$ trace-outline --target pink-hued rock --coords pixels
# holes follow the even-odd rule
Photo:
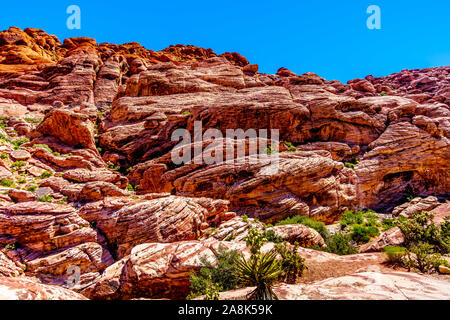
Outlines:
[[[95,150],[96,148],[94,138],[94,125],[86,115],[68,110],[60,109],[55,109],[50,112],[36,130],[37,135],[50,135],[59,139],[60,141],[72,146],[80,146]]]
[[[450,285],[450,281],[448,277],[435,277],[403,272],[363,272],[345,276],[316,282],[309,284],[299,284],[295,285],[285,284],[278,285],[274,290],[280,300],[449,300]],[[220,294],[220,300],[228,300],[245,299],[246,295],[251,292],[254,288],[245,288]]]
[[[441,224],[439,223],[443,222],[446,217],[450,216],[450,203],[448,200],[447,202],[438,206],[432,210],[431,211],[434,215],[433,222],[437,223],[435,224]]]
[[[290,225],[275,226],[268,229],[269,230],[273,230],[276,236],[281,238],[291,243],[298,242],[302,247],[314,246],[325,247],[325,242],[321,235],[315,230],[306,226],[298,224]]]
[[[91,299],[116,299],[147,298],[159,298],[166,297],[178,299],[186,297],[189,292],[189,274],[200,269],[203,264],[200,260],[201,255],[214,264],[214,253],[221,248],[228,250],[236,250],[249,259],[250,253],[245,242],[237,242],[219,241],[210,239],[203,241],[188,241],[166,244],[156,243],[144,244],[134,247],[129,255],[107,268],[100,278],[81,292]],[[362,267],[368,267],[374,264],[380,265],[386,260],[382,254],[362,254],[347,256],[338,256],[333,254],[299,247],[298,254],[306,259],[306,264],[310,270],[303,276],[307,281],[318,278],[322,279],[334,276],[339,276],[355,272]],[[275,247],[273,243],[267,243],[262,247],[261,252],[267,252]]]
[[[172,196],[167,196],[150,200],[141,200],[126,198],[107,199],[86,205],[80,211],[80,215],[88,221],[95,224],[98,229],[106,236],[110,245],[115,246],[117,256],[121,258],[128,254],[134,246],[144,243],[167,243],[188,240],[197,240],[212,221],[220,221],[220,217],[228,211],[228,202],[221,200],[215,200],[203,198],[191,198]]]
[[[0,277],[0,300],[87,300],[87,298],[82,295],[70,290],[57,286],[41,284],[30,278],[22,277]]]
[[[431,196],[424,199],[419,197],[412,200],[399,206],[395,207],[392,213],[395,216],[400,216],[408,218],[409,217],[416,213],[419,213],[423,211],[431,211],[439,205],[438,198]]]
[[[78,215],[75,209],[69,206],[63,205],[39,202],[24,202],[0,207],[0,235],[14,239],[18,244],[40,251],[49,251],[86,242],[96,242],[97,238],[97,233],[89,227],[89,223]]]
[[[381,252],[384,247],[389,246],[400,246],[404,243],[405,239],[403,234],[399,227],[394,227],[380,234],[375,240],[360,247],[359,252],[363,253],[368,252]]]
[[[264,224],[251,218],[244,219],[241,217],[235,217],[222,223],[218,227],[208,230],[206,230],[203,238],[213,238],[218,240],[237,241],[243,241],[248,234],[249,229],[252,228],[263,230]],[[266,231],[273,230],[275,236],[283,239],[293,244],[297,241],[300,246],[306,247],[311,246],[316,246],[323,247],[325,244],[324,240],[320,234],[315,230],[300,224],[294,224],[292,225],[285,225],[266,228]]]
[[[23,269],[16,265],[13,260],[9,259],[7,255],[4,253],[0,251],[0,278],[1,276],[8,277],[18,276],[22,274],[23,274]]]

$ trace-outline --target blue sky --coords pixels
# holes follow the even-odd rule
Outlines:
[[[91,0],[23,1],[3,1],[0,11],[0,29],[4,30],[11,26],[40,28],[63,39],[71,37],[86,36],[96,38],[98,42],[125,43],[135,41],[152,50],[160,50],[172,44],[191,44],[212,49],[217,53],[236,51],[247,57],[251,63],[259,64],[260,72],[275,73],[279,67],[285,67],[297,73],[314,72],[329,80],[337,79],[343,82],[368,75],[381,76],[407,69],[450,65],[450,0],[354,0],[234,1],[159,1],[97,1]],[[81,8],[81,30],[69,30],[66,26],[66,8],[73,3]],[[366,27],[367,7],[373,4],[381,8],[381,30],[370,30]]]

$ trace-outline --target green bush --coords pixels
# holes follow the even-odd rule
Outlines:
[[[19,147],[24,144],[29,142],[30,140],[28,138],[24,137],[25,138],[20,138],[12,140],[9,141],[14,145],[14,146],[18,148]]]
[[[0,155],[0,158],[4,160],[9,158],[7,153],[6,152],[2,152]]]
[[[130,184],[127,185],[127,190],[130,191],[135,191],[134,187]]]
[[[28,164],[24,161],[20,160],[21,161],[15,161],[12,165],[12,166],[15,170],[19,170]]]
[[[437,270],[440,265],[448,266],[448,262],[444,259],[443,259],[441,254],[434,251],[434,247],[427,243],[421,243],[415,246],[410,247],[405,256],[404,263],[409,269],[417,269],[424,273],[429,273]]]
[[[440,225],[444,227],[443,233],[440,227],[432,223],[433,214],[425,211],[414,214],[408,219],[402,222],[398,225],[404,235],[406,247],[412,247],[422,243],[426,243],[431,245],[434,251],[445,254],[450,252],[450,247],[445,240],[448,235],[448,225],[445,223]]]
[[[271,146],[270,146],[265,149],[265,153],[269,155],[271,154],[275,154],[277,152],[275,148]]]
[[[344,212],[340,220],[340,222],[341,226],[345,228],[346,227],[355,224],[361,224],[364,222],[363,213],[360,211],[355,212],[353,211],[349,211],[349,210]]]
[[[433,214],[422,210],[422,212],[414,214],[408,219],[398,224],[405,238],[405,244],[407,251],[402,263],[409,269],[417,269],[423,272],[432,272],[437,270],[440,264],[448,266],[447,261],[442,258],[442,254],[450,253],[449,228],[448,220],[443,221],[439,227],[432,222]]]
[[[306,216],[303,216],[297,215],[292,217],[284,219],[276,224],[277,225],[301,224],[302,224],[315,230],[320,233],[323,238],[326,239],[329,235],[328,231],[326,227],[325,223],[318,221],[312,219]]]
[[[45,179],[50,177],[53,176],[53,173],[49,171],[45,170],[41,175],[40,177],[41,179]]]
[[[403,258],[406,254],[407,251],[406,248],[397,246],[387,246],[383,249],[388,258],[390,263],[397,264],[402,264]]]
[[[399,223],[403,222],[408,218],[402,217],[395,217],[397,218],[387,219],[383,219],[381,223],[382,223],[382,227],[383,231],[389,230],[390,229],[396,226],[398,226]]]
[[[344,166],[348,168],[355,169],[356,165],[352,163],[346,162],[344,162]]]
[[[33,185],[31,186],[30,186],[26,189],[31,192],[35,192],[37,190],[37,186]]]
[[[281,266],[282,272],[279,279],[287,283],[295,284],[298,277],[301,277],[305,268],[305,260],[297,254],[299,244],[296,242],[293,248],[289,248],[286,242],[276,244],[275,248],[281,257]]]
[[[276,236],[275,232],[272,230],[266,230],[268,231],[264,231],[264,234],[266,241],[275,243],[279,243],[284,242],[284,241],[285,240],[280,237]]]
[[[29,117],[25,117],[24,120],[29,123],[34,124],[40,124],[42,121],[43,120],[31,118]]]
[[[51,203],[53,200],[53,196],[48,194],[37,198],[37,201],[42,202],[47,202]]]
[[[3,247],[6,249],[11,250],[16,250],[17,248],[17,244],[15,243],[13,244],[7,244]]]
[[[0,185],[4,187],[12,188],[14,185],[14,181],[6,178],[2,178],[0,181]]]
[[[350,230],[351,231],[350,236],[351,234],[352,239],[358,243],[367,243],[373,237],[379,234],[379,230],[377,227],[373,226],[368,226],[357,224],[358,225],[353,225]]]
[[[212,291],[226,291],[235,289],[239,283],[235,273],[236,265],[239,253],[234,250],[227,251],[222,245],[215,254],[215,260],[214,267],[205,257],[201,257],[200,260],[203,266],[198,273],[192,273],[190,276],[190,286],[191,292],[188,298],[192,299],[201,295],[206,295]]]
[[[288,152],[294,152],[298,149],[290,142],[286,142],[288,141],[284,142],[285,147],[286,147]]]
[[[358,249],[351,243],[351,239],[350,235],[345,234],[341,232],[338,232],[333,235],[329,237],[326,239],[326,243],[327,247],[322,250],[332,253],[340,255],[347,255],[354,254],[358,253]]]

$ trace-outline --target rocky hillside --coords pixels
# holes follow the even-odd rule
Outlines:
[[[408,210],[407,217],[420,210],[436,210],[442,218],[450,214],[447,200],[450,192],[450,67],[410,70],[379,78],[369,76],[347,82],[328,81],[312,73],[298,75],[282,67],[273,75],[258,73],[258,67],[237,53],[216,54],[210,49],[178,45],[159,51],[148,50],[136,43],[120,45],[98,43],[92,38],[71,38],[62,42],[41,30],[12,28],[0,34],[0,238],[0,294],[14,295],[16,288],[36,288],[22,297],[41,298],[52,292],[62,298],[128,299],[135,298],[185,298],[189,292],[189,273],[200,268],[200,255],[212,256],[220,245],[244,251],[248,250],[242,238],[231,237],[246,228],[246,217],[257,218],[261,224],[273,224],[293,216],[306,216],[330,225],[339,220],[344,212],[371,209],[388,216]],[[170,137],[178,128],[194,132],[194,123],[201,121],[203,130],[218,129],[225,135],[227,129],[278,129],[280,134],[279,171],[267,174],[269,163],[172,164],[171,153],[176,144]],[[376,273],[366,269],[376,265],[384,279],[402,278],[405,286],[423,285],[429,275],[405,276],[384,265],[385,256],[380,252],[341,256],[300,247],[310,266],[310,282],[344,276],[350,282],[358,278],[354,273],[362,270],[365,281]],[[313,229],[299,225],[273,227],[278,236],[304,245],[325,246],[323,238]],[[428,296],[448,298],[450,283],[448,276],[439,276],[427,285],[433,287]],[[292,293],[282,293],[286,297],[313,297],[312,290],[327,284],[319,281],[313,287],[293,285]],[[74,287],[67,284],[72,266],[79,267],[80,275]],[[371,242],[373,251],[380,251],[380,238]],[[380,291],[379,297],[398,297]],[[210,145],[219,141],[207,140],[202,144]]]

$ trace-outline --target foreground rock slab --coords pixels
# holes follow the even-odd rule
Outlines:
[[[67,289],[57,286],[41,284],[29,278],[0,277],[0,300],[87,300],[87,298],[82,295]]]
[[[369,272],[363,272],[332,279],[328,279],[310,284],[304,284],[294,285],[282,284],[274,289],[280,300],[450,300],[450,277],[434,277],[404,272],[391,272],[387,273]],[[225,300],[230,300],[243,299],[254,288],[245,288],[224,293],[220,295],[220,299]]]

